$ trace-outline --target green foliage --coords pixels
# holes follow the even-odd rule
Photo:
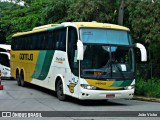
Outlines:
[[[126,3],[125,10],[125,17],[124,22],[131,30],[132,36],[135,42],[143,43],[146,47],[148,52],[148,65],[146,66],[145,67],[142,75],[147,75],[149,71],[153,71],[150,69],[152,69],[150,65],[153,64],[157,64],[157,67],[158,65],[160,69],[159,61],[160,63],[160,57],[159,53],[160,49],[160,18],[160,1],[158,0],[154,0],[154,2],[151,0],[135,0],[131,1],[127,1]],[[160,77],[156,73],[156,77]],[[157,73],[159,73],[158,71]]]
[[[47,4],[45,8],[44,8],[42,12],[42,16],[41,19],[42,23],[46,24],[59,22],[60,21],[65,21],[66,18],[68,14],[67,15],[67,11],[70,5],[72,0],[48,0],[46,4]]]
[[[0,44],[4,44],[6,41],[6,40],[5,36],[4,31],[0,30]]]
[[[150,79],[146,81],[147,80],[141,79],[137,80],[136,83],[136,89],[135,94],[140,96],[153,97],[160,97],[160,79],[152,78],[154,79]]]
[[[160,1],[155,1],[153,4],[151,0],[149,1],[150,0],[139,1],[135,0],[133,1],[129,1],[127,5],[126,10],[127,11],[129,15],[127,20],[131,27],[133,34],[134,32],[133,37],[136,41],[144,43],[147,43],[160,41],[160,34],[158,34],[158,31],[160,31],[160,18],[159,20],[160,14]]]
[[[111,0],[113,1],[107,0],[108,1],[102,0],[103,1],[85,0],[75,0],[71,6],[68,12],[70,20],[77,21],[94,21],[103,22],[116,23],[117,21],[117,14],[118,6],[119,6],[118,2],[115,1],[117,0]]]
[[[90,21],[107,22],[116,23],[117,21],[117,12],[119,4],[120,3],[115,1],[117,0],[110,0],[106,1],[102,0],[103,1],[79,0],[51,0],[53,1],[48,0],[47,7],[43,9],[42,15],[43,13],[42,22],[45,23],[53,23],[57,22],[59,23],[67,21]]]
[[[3,30],[6,34],[6,36],[9,41],[8,43],[10,43],[11,36],[15,33],[18,32],[31,30],[33,27],[38,26],[44,23],[40,23],[41,15],[41,10],[45,7],[46,3],[46,1],[40,0],[34,0],[30,3],[32,4],[26,4],[26,6],[20,6],[16,4],[4,2],[3,8],[2,6],[0,6],[2,10],[2,22],[1,26]]]

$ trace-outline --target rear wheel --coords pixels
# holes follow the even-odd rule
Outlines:
[[[24,80],[24,75],[22,71],[20,74],[20,83],[23,88],[26,84]]]
[[[16,79],[18,86],[21,86],[20,77],[19,73],[17,71],[16,75]]]
[[[58,81],[56,85],[57,90],[56,88],[56,90],[58,99],[62,101],[66,100],[66,96],[63,91],[63,84],[61,80],[58,80]]]

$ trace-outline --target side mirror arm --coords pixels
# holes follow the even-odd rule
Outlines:
[[[147,53],[146,49],[142,44],[138,43],[137,42],[134,46],[140,49],[141,55],[141,60],[142,62],[146,62],[147,60]]]
[[[83,45],[82,41],[78,40],[77,43],[77,60],[83,60],[84,53],[83,46]]]

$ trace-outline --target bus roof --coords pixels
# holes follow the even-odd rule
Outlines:
[[[46,31],[50,28],[54,28],[53,29],[56,27],[64,25],[62,26],[76,26],[78,28],[103,28],[114,29],[123,30],[130,31],[129,28],[113,24],[106,23],[90,22],[64,22],[60,24],[50,24],[37,27],[33,28],[32,31],[24,32],[19,32],[13,35],[13,37],[24,35],[35,33],[42,32],[42,31]]]
[[[130,31],[127,27],[125,27],[118,25],[106,23],[100,23],[96,22],[92,21],[94,22],[73,22],[73,25],[74,23],[77,27],[81,28],[82,27],[87,27],[92,28],[90,27],[97,28],[102,28],[115,29],[123,30]]]
[[[11,50],[11,45],[4,44],[0,44],[0,48],[7,50]]]

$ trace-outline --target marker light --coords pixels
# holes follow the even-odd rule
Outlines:
[[[130,85],[132,86],[127,86],[123,88],[126,90],[130,90],[135,88],[135,85]]]

